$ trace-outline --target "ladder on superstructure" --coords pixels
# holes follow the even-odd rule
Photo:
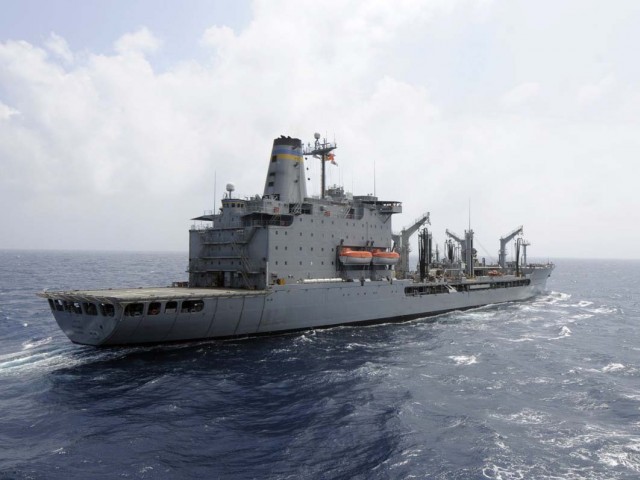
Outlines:
[[[245,253],[245,247],[247,243],[244,237],[244,230],[235,230],[233,235],[231,237],[231,241],[232,249],[237,252],[241,263],[240,273],[247,288],[250,288],[248,273],[250,270],[250,266],[249,260]],[[243,240],[242,244],[238,243],[235,233],[242,232]]]

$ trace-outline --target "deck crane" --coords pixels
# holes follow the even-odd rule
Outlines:
[[[410,252],[409,239],[425,222],[430,225],[429,212],[426,212],[419,217],[410,227],[403,228],[400,234],[392,234],[392,238],[394,243],[393,250],[400,252],[400,259],[398,264],[395,268],[396,274],[396,278],[401,279],[406,278],[406,276],[409,271],[409,254]]]
[[[523,233],[523,226],[521,225],[506,236],[500,238],[500,247],[498,263],[503,270],[506,266],[506,245],[517,235]]]
[[[446,231],[446,235],[461,245],[461,255],[466,265],[465,272],[468,276],[473,276],[474,272],[474,267],[473,230],[465,230],[465,235],[464,239],[447,229]]]
[[[520,243],[523,250],[522,261],[522,265],[523,267],[527,265],[527,247],[531,245],[531,243],[525,239],[522,239]]]

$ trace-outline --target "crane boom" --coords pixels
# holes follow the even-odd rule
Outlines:
[[[426,212],[419,217],[411,226],[402,229],[401,234],[392,234],[392,238],[394,242],[394,250],[399,251],[400,255],[400,260],[396,268],[396,277],[400,279],[405,277],[409,270],[409,254],[410,250],[409,243],[409,239],[425,222],[430,225],[430,213]]]
[[[458,235],[453,232],[452,232],[447,229],[446,230],[446,235],[448,236],[457,242],[462,245],[465,241]]]
[[[473,236],[473,230],[465,230],[465,239],[447,229],[446,234],[460,245],[462,259],[466,264],[465,271],[468,276],[472,277],[474,273],[474,259]]]
[[[499,258],[498,262],[501,267],[504,268],[506,267],[506,245],[517,235],[523,233],[523,227],[522,225],[517,228],[505,236],[500,238],[500,245]]]

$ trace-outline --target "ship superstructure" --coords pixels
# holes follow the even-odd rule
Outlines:
[[[340,186],[326,189],[323,181],[321,198],[307,197],[304,161],[304,154],[319,156],[323,167],[334,144],[318,142],[305,150],[300,140],[288,137],[275,139],[269,163],[263,195],[245,199],[235,198],[233,185],[229,184],[219,213],[194,219],[213,223],[205,228],[194,228],[190,232],[189,285],[195,287],[221,287],[247,289],[264,289],[274,284],[282,284],[314,279],[376,279],[391,276],[390,263],[377,260],[392,248],[391,216],[402,211],[401,203],[396,201],[382,201],[374,196],[348,196]],[[351,253],[352,262],[339,256],[348,252],[363,252],[372,254],[364,265],[355,261],[357,253]]]
[[[409,237],[430,219],[428,212],[399,235],[392,234],[392,215],[403,212],[401,202],[381,200],[374,195],[352,196],[341,187],[325,185],[325,164],[332,161],[336,144],[323,140],[316,134],[314,143],[304,146],[299,139],[283,136],[274,140],[262,195],[246,198],[236,197],[234,184],[228,184],[218,212],[194,218],[200,223],[189,231],[189,282],[171,287],[93,291],[47,291],[39,294],[47,299],[58,323],[73,342],[94,345],[114,345],[229,337],[279,332],[344,324],[357,324],[423,317],[447,311],[528,298],[542,291],[554,265],[521,265],[519,252],[514,266],[507,265],[502,238],[499,265],[487,265],[476,258],[471,228],[463,238],[449,231],[443,259],[432,247],[432,233],[425,229],[420,232],[419,267],[413,274],[408,269]],[[305,157],[317,158],[322,165],[321,193],[318,199],[308,196],[306,187]]]

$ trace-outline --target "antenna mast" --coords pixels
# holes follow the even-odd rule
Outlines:
[[[214,215],[216,211],[217,187],[217,171],[214,171],[214,195],[213,210]]]
[[[314,146],[309,145],[304,150],[304,155],[311,155],[315,158],[321,159],[321,198],[325,199],[326,177],[326,167],[325,165],[326,161],[332,159],[329,155],[331,151],[337,148],[337,143],[333,143],[327,142],[326,138],[321,141],[320,142],[321,134],[316,132],[314,135],[315,141]]]
[[[376,162],[374,157],[373,166],[373,174],[374,192],[374,196],[376,196]]]

